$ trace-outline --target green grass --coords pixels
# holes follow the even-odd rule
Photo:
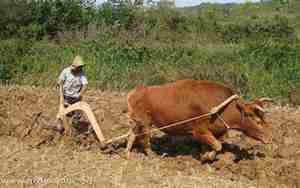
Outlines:
[[[99,47],[95,41],[90,42],[83,42],[76,46],[67,46],[56,45],[46,42],[37,42],[33,44],[22,58],[18,58],[14,63],[16,68],[11,79],[21,84],[38,85],[43,85],[45,86],[54,85],[59,74],[62,69],[70,64],[74,56],[78,54],[82,55],[87,64],[85,71],[90,82],[104,89],[127,90],[132,88],[139,84],[160,84],[186,78],[199,79],[206,79],[218,81],[228,84],[244,96],[254,97],[255,96],[286,96],[289,90],[299,83],[300,79],[299,73],[300,69],[299,59],[300,57],[300,48],[299,43],[291,44],[275,43],[271,42],[267,43],[258,43],[243,45],[236,45],[210,46],[206,48],[191,48],[171,47],[155,48],[139,47],[131,48]]]

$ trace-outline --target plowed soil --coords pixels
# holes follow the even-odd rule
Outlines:
[[[156,154],[149,156],[134,150],[130,161],[124,158],[124,145],[115,146],[115,151],[108,153],[102,153],[94,134],[87,134],[85,127],[89,124],[84,122],[78,127],[69,125],[63,135],[51,129],[58,109],[58,95],[56,89],[43,88],[19,87],[10,87],[0,88],[0,187],[196,187],[300,187],[300,109],[296,107],[283,106],[278,103],[267,107],[270,112],[267,116],[267,120],[272,126],[273,137],[271,143],[264,145],[235,131],[229,131],[227,143],[222,152],[218,156],[218,160],[210,163],[203,163],[198,159],[201,154],[201,144],[196,141],[187,138],[181,139],[170,137],[161,133],[155,134],[152,139],[152,149]],[[126,98],[126,93],[95,90],[89,90],[84,100],[88,102],[92,108],[107,139],[124,134],[128,129]]]

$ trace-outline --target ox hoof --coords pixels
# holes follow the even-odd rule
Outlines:
[[[216,159],[216,151],[210,151],[212,152],[207,152],[203,155],[201,157],[201,161],[204,162],[212,161]]]
[[[99,146],[101,150],[104,150],[108,148],[108,145],[104,143],[100,143]]]
[[[106,146],[100,146],[101,152],[101,153],[106,154],[111,154],[115,153],[115,148],[114,150],[113,146],[109,145],[104,145]]]
[[[131,158],[131,152],[126,152],[126,157],[124,157],[128,160],[132,159]]]

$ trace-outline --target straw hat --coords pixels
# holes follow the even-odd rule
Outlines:
[[[74,59],[72,63],[72,66],[76,68],[82,66],[84,66],[85,65],[83,61],[81,56],[77,55]]]

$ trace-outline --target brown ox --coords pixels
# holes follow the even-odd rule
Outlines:
[[[140,86],[128,93],[127,98],[129,117],[136,124],[131,130],[127,145],[127,156],[128,158],[133,144],[137,142],[143,145],[147,154],[150,150],[149,134],[142,134],[149,131],[152,124],[159,128],[175,122],[188,119],[199,115],[208,113],[210,109],[220,104],[235,93],[231,89],[219,83],[203,80],[182,80],[176,82],[158,86]],[[190,135],[201,142],[209,145],[215,151],[220,151],[222,148],[221,139],[228,129],[236,129],[241,131],[251,137],[266,143],[268,139],[268,134],[266,134],[265,128],[268,127],[264,119],[264,111],[263,109],[264,101],[258,100],[247,102],[241,99],[232,102],[221,111],[218,116],[213,116],[207,119],[196,120],[191,122],[161,130],[169,135]],[[227,124],[229,127],[224,126]]]

